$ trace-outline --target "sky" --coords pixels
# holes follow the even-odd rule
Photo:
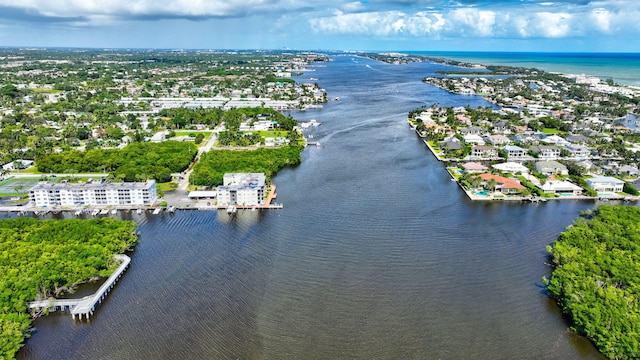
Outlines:
[[[0,0],[0,46],[35,47],[149,48],[196,49],[290,49],[313,50],[408,51],[514,51],[537,52],[640,52],[640,0],[469,0],[447,1],[423,0],[366,0],[356,1],[320,0]]]

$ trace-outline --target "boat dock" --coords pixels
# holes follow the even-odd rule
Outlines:
[[[29,302],[27,308],[39,311],[46,309],[50,311],[69,311],[74,319],[82,320],[84,318],[88,320],[95,310],[96,306],[101,303],[129,265],[132,259],[129,256],[120,254],[113,256],[121,262],[119,266],[109,277],[103,284],[94,294],[78,299],[58,299],[52,298],[44,300]]]

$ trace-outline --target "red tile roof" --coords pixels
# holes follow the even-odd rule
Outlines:
[[[518,189],[522,190],[526,188],[517,181],[512,179],[507,178],[500,176],[485,173],[480,175],[481,178],[486,181],[493,179],[497,182],[495,183],[501,184],[502,188],[509,189]]]

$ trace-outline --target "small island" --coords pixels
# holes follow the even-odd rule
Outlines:
[[[553,245],[547,247],[554,269],[549,280],[545,279],[549,296],[555,299],[562,310],[569,318],[572,330],[589,338],[605,356],[611,359],[636,359],[640,357],[640,253],[640,209],[634,207],[602,205],[595,210],[585,212],[565,231],[560,235]]]

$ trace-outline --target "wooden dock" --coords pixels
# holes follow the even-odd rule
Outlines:
[[[131,261],[129,256],[120,254],[114,256],[120,263],[119,267],[115,270],[103,284],[94,294],[78,299],[59,299],[51,298],[46,300],[34,301],[28,303],[28,308],[40,311],[46,309],[50,311],[69,311],[74,319],[82,320],[83,318],[88,319],[92,315],[97,305],[102,302],[106,296],[120,278],[123,273],[128,267]]]

